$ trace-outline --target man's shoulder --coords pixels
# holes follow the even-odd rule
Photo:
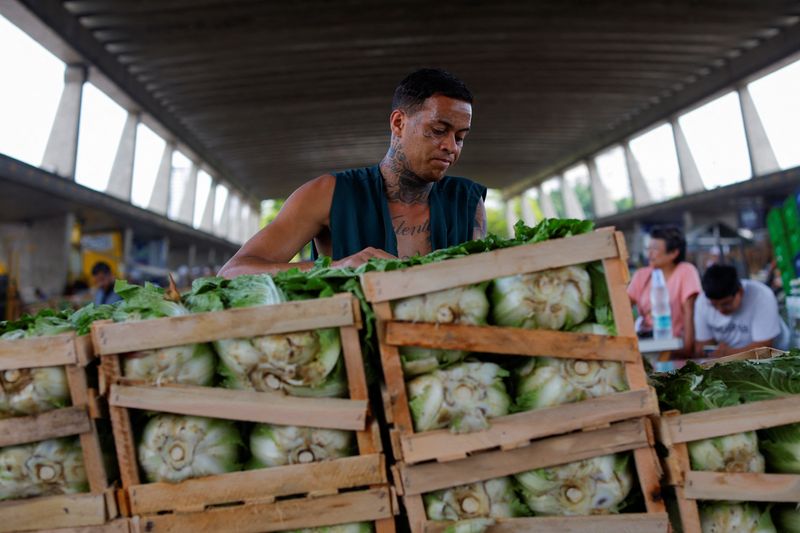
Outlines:
[[[485,197],[486,187],[470,179],[464,177],[447,175],[436,183],[436,187],[444,193],[447,194],[457,194],[461,192],[469,194],[479,194]]]
[[[353,168],[346,169],[329,173],[334,179],[344,181],[361,181],[371,179],[379,175],[379,170],[377,174],[376,173],[377,166],[373,165],[373,166]]]

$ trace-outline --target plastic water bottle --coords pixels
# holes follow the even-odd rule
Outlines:
[[[653,327],[653,339],[667,339],[672,338],[672,326],[671,311],[669,299],[669,295],[664,275],[662,269],[654,269],[651,281],[651,294],[650,292]]]

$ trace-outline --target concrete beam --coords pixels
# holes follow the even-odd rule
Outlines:
[[[123,128],[107,186],[105,192],[116,197],[129,202],[131,198],[133,171],[136,142],[139,120],[139,113],[129,113]]]
[[[611,215],[617,212],[616,207],[610,197],[609,193],[600,177],[595,160],[593,158],[586,161],[586,165],[590,176],[590,186],[594,211],[596,218]]]
[[[739,86],[738,92],[744,127],[751,167],[752,176],[760,176],[779,171],[780,167],[751,95],[746,86]]]
[[[650,204],[653,200],[647,184],[643,176],[637,160],[630,147],[629,142],[624,142],[623,145],[627,172],[629,177],[634,204],[634,206],[638,207]]]
[[[162,153],[162,156],[153,188],[148,204],[149,209],[160,214],[166,214],[168,209],[170,189],[170,183],[172,171],[172,159],[175,148],[174,142],[167,142]]]
[[[75,177],[80,118],[82,99],[82,89],[87,77],[87,67],[82,64],[71,64],[66,66],[65,73],[65,82],[40,166],[45,170],[74,181]]]
[[[680,174],[680,178],[683,194],[691,194],[705,190],[705,187],[701,177],[685,135],[677,119],[673,118],[670,123],[672,128]]]

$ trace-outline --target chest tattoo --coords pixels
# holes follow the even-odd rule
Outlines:
[[[409,224],[403,215],[392,217],[393,228],[397,237],[413,237],[421,235],[430,235],[430,220],[428,219],[419,224]]]

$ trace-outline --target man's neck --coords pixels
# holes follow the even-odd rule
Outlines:
[[[388,202],[398,202],[411,205],[416,204],[427,204],[429,194],[433,184],[418,176],[407,168],[406,157],[401,148],[393,142],[380,164],[381,173],[383,177]]]

